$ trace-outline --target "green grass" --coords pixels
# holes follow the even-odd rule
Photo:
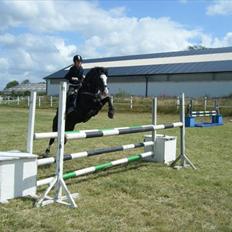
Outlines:
[[[225,125],[220,127],[186,129],[186,139],[187,153],[193,163],[197,166],[198,170],[187,169],[178,171],[160,164],[140,162],[133,163],[83,177],[67,181],[68,187],[71,192],[79,192],[81,197],[76,201],[79,209],[71,209],[65,206],[55,204],[40,208],[33,208],[34,201],[29,198],[10,200],[9,204],[0,205],[0,231],[68,231],[99,231],[103,232],[120,231],[124,232],[183,231],[232,231],[232,145],[231,141],[232,135],[232,123],[229,118],[225,118]],[[0,107],[0,150],[20,150],[25,151],[27,130],[27,110],[22,108]],[[78,125],[76,129],[108,128],[149,124],[151,120],[150,113],[119,113],[115,115],[115,119],[111,120],[106,117],[106,112],[103,112],[87,123]],[[65,148],[65,153],[76,152],[99,147],[105,147],[140,142],[145,134],[133,134],[114,137],[110,137],[73,141],[69,141]],[[65,162],[64,171],[73,170],[113,160],[144,151],[141,149],[130,151],[113,153],[94,157],[75,160]],[[39,109],[36,115],[36,132],[43,132],[50,131],[52,119],[55,112],[55,109]],[[158,123],[178,121],[178,115],[161,114],[158,119]],[[35,141],[34,148],[34,153],[41,155],[47,145],[47,141]],[[39,178],[54,175],[54,165],[50,167],[44,167],[39,170]],[[159,132],[174,135],[179,135],[178,128]],[[43,194],[45,187],[39,189],[38,194]],[[56,145],[52,150],[53,156],[56,151]]]

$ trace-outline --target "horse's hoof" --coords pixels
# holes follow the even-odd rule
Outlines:
[[[49,154],[48,153],[44,153],[42,156],[42,158],[48,158],[49,156]]]
[[[48,149],[46,149],[44,154],[41,156],[44,158],[48,158],[50,153],[50,150]]]
[[[108,113],[108,117],[111,119],[115,118],[114,117],[114,112],[110,111]]]

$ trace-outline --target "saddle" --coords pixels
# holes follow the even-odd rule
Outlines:
[[[69,88],[67,95],[66,110],[66,112],[67,114],[71,112],[75,111],[76,107],[77,107],[77,103],[79,90],[81,88],[81,84],[77,84],[79,85],[70,85]]]

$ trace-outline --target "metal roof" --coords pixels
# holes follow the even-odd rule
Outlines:
[[[157,53],[153,54],[135,55],[105,58],[91,59],[84,60],[84,64],[103,62],[112,62],[112,65],[115,62],[136,60],[138,65],[122,67],[112,67],[108,66],[109,77],[120,76],[128,76],[162,74],[168,74],[191,73],[219,72],[232,72],[232,59],[228,60],[206,61],[202,62],[193,62],[204,55],[212,55],[212,60],[214,56],[219,56],[220,54],[227,55],[231,55],[232,51],[232,47],[225,47],[223,48],[216,48],[197,50],[192,50],[175,52]],[[52,79],[63,78],[67,72],[69,66],[68,66],[44,78],[45,79]],[[139,60],[143,61],[143,63],[147,59],[156,59],[165,58],[166,62],[165,64],[139,65]],[[191,56],[195,58],[191,62],[173,63],[173,59],[182,57],[182,61],[186,55],[186,60]],[[168,59],[166,58],[170,58],[171,62],[169,64],[167,63]],[[85,74],[88,70],[90,69],[85,69]]]
[[[96,62],[111,61],[127,60],[138,59],[159,58],[164,57],[186,56],[193,55],[212,54],[221,53],[227,53],[232,52],[232,47],[223,47],[221,48],[211,48],[194,50],[180,51],[171,52],[157,53],[146,54],[134,55],[123,56],[111,57],[103,58],[87,59],[83,61],[86,63]]]

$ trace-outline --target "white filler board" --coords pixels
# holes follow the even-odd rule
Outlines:
[[[36,192],[36,188],[37,166],[37,156],[29,153],[23,153],[15,151],[9,151],[7,152],[0,152],[0,203],[5,203],[9,200],[17,197],[28,196],[35,196]]]

